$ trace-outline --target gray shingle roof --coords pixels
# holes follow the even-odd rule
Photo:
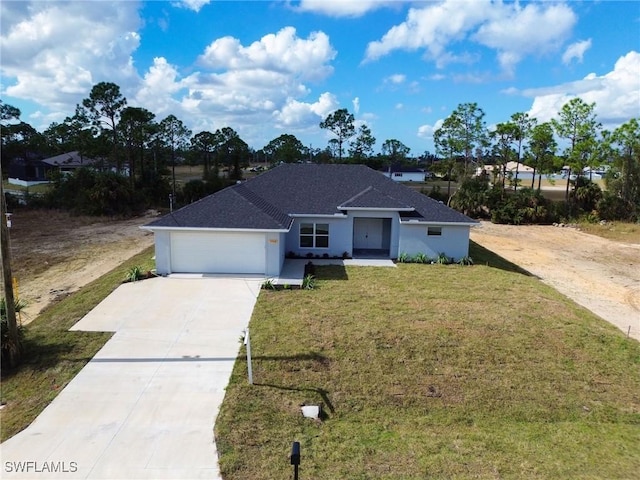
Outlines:
[[[315,215],[322,214],[333,215],[349,208],[376,208],[401,210],[404,218],[408,209],[414,209],[409,216],[422,222],[451,223],[475,223],[472,219],[423,194],[402,185],[363,165],[347,165],[283,164],[242,183],[231,186],[150,223],[147,227],[225,228],[238,229],[288,229],[292,221],[291,215]]]

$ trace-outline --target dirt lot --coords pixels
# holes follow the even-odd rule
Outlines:
[[[618,327],[626,334],[631,327],[630,336],[640,340],[640,244],[616,242],[582,232],[574,228],[563,228],[551,226],[515,226],[499,225],[483,222],[480,227],[472,228],[471,239],[477,243],[525,269],[570,298]]]
[[[640,244],[615,242],[581,232],[575,229],[549,226],[504,226],[484,222],[480,227],[472,229],[472,240],[526,269],[561,292],[626,332],[631,326],[631,336],[640,340]],[[149,221],[153,215],[120,221],[111,221],[86,217],[73,217],[61,212],[19,211],[14,215],[11,233],[14,278],[18,278],[18,297],[28,303],[22,314],[23,323],[28,323],[50,302],[60,295],[66,295],[107,272],[135,254],[152,245],[153,235],[138,228]]]
[[[17,296],[28,304],[21,312],[22,323],[29,323],[49,303],[59,297],[75,291],[119,265],[125,260],[153,244],[153,236],[149,232],[141,230],[139,226],[149,222],[153,216],[149,215],[126,220],[114,221],[89,217],[74,217],[62,212],[50,211],[26,211],[20,210],[14,213],[10,232],[13,276],[17,281]]]

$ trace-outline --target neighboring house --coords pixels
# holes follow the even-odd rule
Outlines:
[[[50,173],[54,168],[50,165],[45,163],[41,160],[37,159],[32,159],[16,158],[10,162],[8,174],[8,180],[9,184],[18,185],[25,187],[29,187],[35,185],[49,182],[49,177]]]
[[[403,253],[436,256],[441,252],[457,259],[468,255],[470,227],[478,223],[443,204],[405,186],[394,182],[364,165],[328,165],[284,164],[242,183],[231,186],[141,227],[154,233],[157,272],[163,275],[173,273],[248,273],[278,276],[286,256],[292,254],[303,257],[373,256],[395,258]]]
[[[425,170],[415,167],[391,166],[387,170],[383,172],[385,176],[397,182],[425,182],[426,174]]]
[[[516,169],[517,171],[517,178],[521,180],[529,180],[533,179],[534,169],[522,163],[511,161],[503,165],[486,165],[482,167],[478,167],[476,170],[476,177],[486,173],[491,179],[495,173],[496,177],[497,178],[501,179],[505,172],[508,178],[516,179]]]
[[[41,183],[48,183],[50,180],[50,174],[54,171],[59,171],[63,173],[69,173],[81,167],[94,166],[100,165],[101,161],[82,156],[78,151],[74,151],[36,161],[26,161],[18,159],[12,162],[9,175],[9,183],[17,185],[30,186]]]

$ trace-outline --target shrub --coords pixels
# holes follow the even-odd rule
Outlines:
[[[412,261],[416,263],[429,263],[429,259],[427,255],[423,253],[418,253],[413,257]]]
[[[303,278],[302,287],[302,289],[309,290],[313,290],[316,286],[316,280],[314,276],[309,274]]]
[[[6,302],[5,298],[0,298],[0,332],[1,336],[0,355],[0,361],[3,366],[10,364],[10,358],[12,353],[22,351],[24,332],[21,323],[18,324],[18,336],[17,343],[13,341],[9,338],[9,325],[6,308]],[[14,300],[14,307],[17,315],[26,305],[25,302],[18,300]]]
[[[485,206],[487,202],[489,187],[488,179],[477,177],[475,178],[465,179],[460,186],[457,192],[452,196],[450,206],[455,209],[460,211],[466,215],[473,217],[480,217],[485,215]]]
[[[410,260],[410,256],[405,252],[402,252],[398,257],[397,261],[400,263],[409,263],[411,259]]]
[[[461,258],[460,258],[457,263],[460,265],[465,266],[470,266],[474,264],[473,259],[469,256],[465,256]]]
[[[587,212],[593,211],[596,207],[597,204],[602,197],[602,190],[598,185],[583,177],[579,177],[576,181],[576,188],[574,192],[574,196],[577,206],[580,211]]]
[[[596,204],[596,209],[599,219],[604,220],[619,220],[636,221],[640,216],[638,212],[638,208],[629,202],[625,202],[622,198],[606,191]]]
[[[125,275],[125,281],[130,282],[134,282],[139,280],[143,278],[144,277],[143,268],[138,265],[136,265],[130,268],[129,268]]]
[[[52,188],[45,197],[45,202],[49,207],[65,209],[74,213],[95,216],[129,216],[141,212],[144,208],[144,197],[132,187],[130,179],[122,175],[112,172],[99,172],[85,168],[81,168],[68,175],[56,174],[53,178]]]
[[[446,255],[447,254],[440,252],[442,253],[439,253],[435,261],[436,264],[445,265],[452,263],[452,259]]]
[[[491,216],[492,223],[521,225],[522,224],[551,223],[555,220],[554,208],[550,208],[551,202],[543,197],[541,193],[527,188],[523,188],[517,192],[508,196],[493,209]]]

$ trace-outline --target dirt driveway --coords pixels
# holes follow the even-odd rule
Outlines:
[[[109,220],[92,217],[72,216],[67,213],[47,210],[19,210],[14,212],[10,234],[13,276],[17,282],[17,297],[28,305],[21,312],[22,322],[26,324],[35,318],[44,307],[57,298],[73,292],[116,267],[129,258],[153,244],[153,235],[149,232],[140,230],[139,226],[149,222],[155,216],[151,212],[145,216],[124,220]]]
[[[626,334],[630,330],[630,336],[640,341],[640,245],[617,242],[584,233],[576,229],[550,226],[519,226],[497,225],[482,221],[481,226],[472,229],[470,239],[527,270],[562,293],[619,328]]]

